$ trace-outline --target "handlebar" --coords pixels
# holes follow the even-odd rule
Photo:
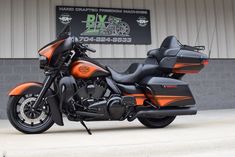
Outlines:
[[[74,37],[74,44],[76,48],[81,49],[83,52],[87,51],[91,51],[89,52],[95,53],[96,51],[96,50],[91,48],[87,45],[82,44],[84,43],[79,42],[77,37]]]
[[[84,49],[93,53],[97,52],[96,51],[95,49],[88,47],[88,45],[83,45],[82,43],[82,46]]]

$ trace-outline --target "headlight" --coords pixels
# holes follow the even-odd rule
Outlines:
[[[40,55],[39,58],[40,64],[40,68],[42,69],[46,68],[45,67],[48,63],[48,59],[44,56]]]

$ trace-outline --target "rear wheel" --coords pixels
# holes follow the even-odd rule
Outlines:
[[[33,108],[32,106],[34,103],[38,95],[30,94],[25,94],[27,95],[17,96],[11,96],[9,99],[7,108],[7,112],[8,118],[11,124],[18,130],[24,133],[30,134],[34,134],[41,133],[49,129],[54,123],[52,119],[49,105],[46,101],[42,101],[38,108]]]
[[[171,123],[173,122],[176,117],[177,116],[167,116],[167,117],[151,118],[145,118],[141,117],[137,119],[145,126],[149,128],[163,128],[167,126]]]

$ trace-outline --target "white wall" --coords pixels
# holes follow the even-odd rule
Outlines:
[[[208,51],[214,33],[211,58],[235,58],[235,0],[0,0],[0,58],[33,58],[37,57],[37,50],[44,45],[55,38],[55,5],[63,5],[104,7],[127,8],[145,8],[151,10],[151,19],[152,45],[99,45],[95,44],[90,45],[98,51],[92,57],[113,58],[145,58],[147,50],[158,47],[167,35],[176,35],[182,43],[195,45],[198,30],[200,29],[200,32],[198,36],[197,45],[205,45]]]

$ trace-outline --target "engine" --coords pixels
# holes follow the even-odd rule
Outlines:
[[[83,100],[84,99],[95,99],[95,100],[99,99],[103,97],[106,91],[107,87],[107,86],[106,82],[102,79],[97,77],[97,78],[87,80],[83,80],[81,79],[76,81],[77,85],[77,93],[79,97]]]
[[[60,107],[65,114],[72,120],[79,120],[82,116],[82,119],[89,120],[110,120],[108,119],[117,120],[122,120],[125,115],[128,111],[131,106],[132,108],[134,103],[128,103],[136,101],[131,99],[127,97],[123,97],[117,94],[113,94],[111,93],[105,80],[101,78],[96,78],[84,80],[80,79],[81,80],[75,80],[72,76],[68,76],[62,78],[59,82]]]
[[[105,93],[107,89],[107,85],[105,81],[104,80],[100,78],[96,78],[84,80],[80,79],[79,80],[75,80],[73,76],[65,76],[67,77],[63,77],[59,82],[59,91],[60,103],[60,107],[66,106],[71,104],[75,104],[75,103],[86,107],[90,105],[90,104],[100,100],[103,99]]]

